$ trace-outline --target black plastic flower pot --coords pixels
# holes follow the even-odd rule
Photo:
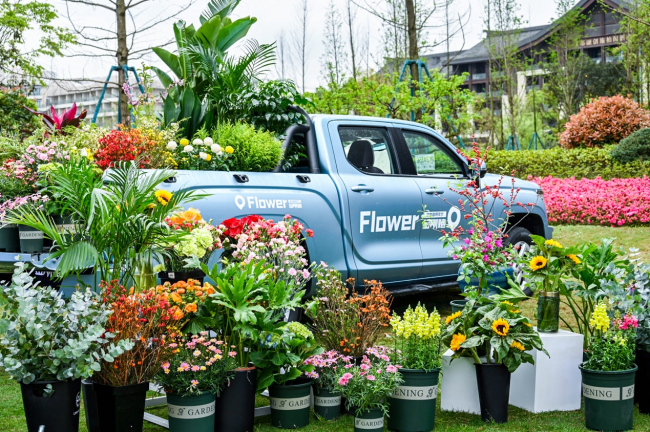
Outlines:
[[[169,428],[170,432],[214,432],[215,428],[215,396],[207,391],[201,395],[183,396],[176,395],[172,392],[166,393],[169,421]]]
[[[635,403],[637,403],[639,407],[639,412],[643,414],[650,414],[650,352],[642,350],[637,350],[635,363],[637,364],[638,368],[635,381]]]
[[[117,387],[93,383],[93,388],[96,394],[97,400],[97,407],[99,423],[101,432],[142,432],[143,428],[143,419],[145,408],[146,394],[149,388],[149,382]]]
[[[319,386],[313,385],[314,401],[314,413],[325,420],[335,420],[341,415],[341,394],[338,392],[333,392],[317,387]]]
[[[388,399],[389,409],[387,424],[389,430],[404,432],[413,432],[430,431],[434,429],[436,408],[436,403],[438,388],[440,369],[425,370],[402,369],[398,370],[405,382],[397,388]]]
[[[20,243],[19,230],[18,225],[12,224],[4,224],[0,229],[0,252],[20,252]]]
[[[479,398],[481,413],[481,417],[484,422],[505,423],[508,421],[508,408],[510,388],[511,374],[503,364],[484,364],[475,364]]]
[[[296,381],[295,383],[282,385],[273,385],[269,387],[270,404],[271,412],[271,424],[275,427],[285,429],[297,429],[309,425],[311,394],[311,381]]]
[[[633,430],[634,403],[636,364],[633,369],[622,371],[596,371],[585,369],[581,364],[580,368],[582,375],[582,391],[584,402],[585,420],[587,429],[602,431],[614,431]]]
[[[559,320],[560,298],[559,292],[539,292],[537,315],[537,328],[538,332],[547,333],[554,333],[559,331]]]
[[[360,415],[355,414],[354,423],[354,432],[384,432],[384,417],[383,412],[379,409],[372,409]]]
[[[199,281],[202,285],[204,283],[205,273],[201,269],[197,270],[180,272],[159,272],[158,276],[162,285],[166,282],[173,284],[180,281],[186,281],[192,279]]]
[[[257,370],[254,366],[250,368],[237,370],[236,369],[234,378],[230,380],[229,384],[224,388],[216,399],[215,408],[215,431],[244,432],[254,432],[255,401],[257,382]]]
[[[24,225],[19,225],[20,251],[22,253],[43,253],[44,243],[44,234],[43,232]]]
[[[70,381],[41,381],[28,384],[21,384],[21,390],[28,432],[38,432],[40,426],[45,426],[45,431],[70,432],[77,432],[79,428],[79,417],[81,397],[81,379]],[[48,397],[45,391],[48,384],[52,385],[53,392]]]
[[[100,432],[96,393],[93,388],[93,382],[89,379],[82,381],[81,385],[84,405],[86,425],[89,432]]]

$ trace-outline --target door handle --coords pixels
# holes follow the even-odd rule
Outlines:
[[[374,188],[369,186],[363,185],[358,185],[356,186],[352,186],[351,189],[352,191],[357,192],[373,192],[374,190]]]
[[[425,190],[425,193],[430,194],[436,194],[440,195],[444,193],[444,190],[440,190],[435,188],[430,188]]]

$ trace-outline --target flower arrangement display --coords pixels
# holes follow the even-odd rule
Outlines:
[[[400,364],[407,369],[431,370],[441,368],[441,317],[435,309],[429,314],[426,308],[418,303],[414,310],[409,305],[402,318],[394,312],[390,324],[393,330],[395,344],[393,354],[393,361]]]
[[[234,152],[233,146],[227,146],[223,148],[210,137],[201,138],[197,137],[191,141],[185,138],[181,139],[178,143],[171,139],[166,146],[177,169],[186,170],[226,171],[230,169],[229,158]]]
[[[105,136],[99,139],[99,148],[95,155],[97,165],[103,169],[114,167],[118,161],[138,161],[140,168],[148,167],[149,162],[147,154],[154,142],[150,140],[138,129],[131,129],[118,125],[120,129],[112,130]]]
[[[342,280],[339,271],[323,263],[314,271],[317,281],[317,288],[314,298],[305,306],[306,313],[313,322],[313,329],[316,341],[328,350],[335,350],[354,357],[361,357],[367,349],[372,348],[386,332],[391,318],[390,306],[392,302],[392,294],[378,281],[366,281],[366,288],[363,295],[348,289]],[[354,286],[354,280],[350,278],[347,282]]]
[[[174,320],[180,321],[179,328],[183,333],[198,333],[205,330],[204,322],[198,315],[198,310],[204,303],[208,296],[215,292],[214,287],[208,283],[201,284],[198,280],[189,279],[186,281],[179,281],[173,284],[166,282],[156,287],[156,292],[164,296],[170,304],[169,312]]]
[[[614,318],[610,320],[605,302],[600,301],[595,308],[590,321],[590,325],[594,330],[589,347],[589,357],[583,365],[584,369],[599,371],[622,371],[632,369],[634,365],[636,344],[636,330],[639,325],[638,319],[630,313],[622,316],[617,312]]]
[[[314,355],[304,360],[304,364],[315,366],[312,371],[305,372],[305,376],[312,379],[314,386],[318,389],[323,389],[333,393],[336,389],[336,384],[339,378],[339,371],[351,365],[352,357],[342,355],[338,352],[334,350]]]
[[[348,408],[354,408],[357,417],[372,410],[379,410],[384,416],[388,411],[388,406],[386,400],[403,381],[398,371],[402,366],[392,364],[386,350],[380,347],[368,349],[362,359],[360,365],[349,365],[339,370],[336,388],[346,399]]]
[[[163,387],[167,393],[172,393],[182,396],[198,395],[207,392],[218,395],[223,387],[232,376],[237,364],[235,358],[237,353],[221,341],[209,337],[208,332],[203,332],[190,336],[171,336],[168,340],[168,347],[172,352],[171,356],[159,366],[160,369],[153,380]]]

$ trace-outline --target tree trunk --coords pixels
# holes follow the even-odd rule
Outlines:
[[[347,13],[349,33],[350,47],[351,54],[352,72],[353,77],[356,82],[357,79],[356,56],[354,40],[354,17],[352,13],[351,6],[351,1],[349,0],[347,2]]]
[[[418,40],[416,18],[414,0],[405,0],[407,16],[407,27],[409,47],[408,46],[409,59],[415,61],[419,60],[418,44]],[[412,78],[415,82],[419,82],[419,72],[417,64],[411,64],[411,74]]]
[[[119,113],[118,123],[122,124],[126,127],[130,127],[131,123],[129,110],[128,99],[123,90],[123,86],[127,79],[126,71],[122,67],[128,65],[128,55],[126,21],[126,11],[125,0],[116,0],[116,10],[117,38],[117,49],[116,56],[118,65],[120,68],[118,75]]]

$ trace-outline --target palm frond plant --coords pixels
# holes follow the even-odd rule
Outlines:
[[[181,204],[197,200],[205,196],[194,191],[179,190],[173,193],[158,188],[163,181],[175,175],[173,171],[164,169],[146,172],[138,168],[138,161],[122,162],[101,177],[97,175],[93,166],[84,159],[57,167],[51,174],[50,191],[66,203],[66,209],[71,213],[76,226],[75,232],[62,232],[43,210],[26,206],[10,213],[5,219],[9,222],[28,226],[42,231],[46,236],[55,242],[47,261],[57,260],[56,276],[62,278],[94,266],[96,279],[107,281],[116,280],[125,285],[135,284],[139,289],[155,286],[155,280],[143,276],[153,275],[153,261],[162,262],[163,241],[180,234],[172,233],[164,219],[181,208]]]

